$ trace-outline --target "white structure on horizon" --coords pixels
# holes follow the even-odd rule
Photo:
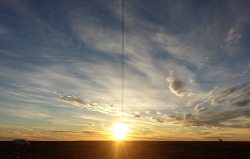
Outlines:
[[[14,139],[13,142],[14,145],[29,145],[29,141],[24,139]]]

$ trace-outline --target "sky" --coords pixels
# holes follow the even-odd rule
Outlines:
[[[220,138],[230,141],[250,141],[249,133],[250,129],[250,29],[250,2],[246,0],[184,0],[124,0],[124,71],[122,65],[122,3],[118,0],[14,0],[0,0],[0,133],[0,140],[11,140],[15,138],[22,138],[39,141],[46,140],[78,141],[87,140],[113,140],[112,131],[113,125],[124,122],[129,129],[125,140],[199,141],[216,141]]]

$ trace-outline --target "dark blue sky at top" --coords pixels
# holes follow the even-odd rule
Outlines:
[[[2,54],[2,60],[7,61],[22,61],[38,65],[49,65],[52,61],[42,56],[44,51],[57,58],[59,62],[70,57],[74,57],[79,59],[94,62],[96,58],[109,61],[116,61],[120,58],[107,54],[100,54],[100,50],[94,50],[79,39],[72,29],[70,25],[72,21],[69,17],[67,8],[76,8],[86,14],[96,18],[102,27],[117,30],[120,34],[121,19],[112,12],[112,7],[120,7],[119,4],[109,1],[100,1],[34,1],[28,2],[29,8],[34,15],[21,14],[16,10],[10,8],[11,1],[8,5],[4,5],[5,1],[2,2],[1,9],[1,25],[9,29],[12,35],[11,37],[1,38],[1,48],[10,52],[14,52],[15,56],[10,56],[7,54]],[[125,13],[125,28],[125,40],[127,32],[139,30],[146,33],[145,38],[150,35],[146,32],[153,32],[159,28],[149,26],[152,24],[164,28],[170,36],[178,36],[191,45],[198,43],[198,45],[208,50],[209,54],[214,56],[208,65],[223,65],[235,72],[234,66],[242,63],[246,63],[249,59],[248,53],[249,49],[249,38],[248,23],[243,28],[244,32],[244,36],[239,39],[237,54],[237,58],[227,55],[225,49],[220,47],[226,45],[225,40],[220,38],[226,35],[231,26],[238,20],[240,14],[249,14],[247,7],[250,3],[246,1],[239,3],[234,10],[231,9],[232,5],[231,1],[187,1],[180,3],[180,1],[125,1]],[[197,67],[191,63],[186,62],[165,50],[162,50],[156,42],[154,50],[151,57],[159,60],[170,59],[181,65],[183,64],[192,71],[197,71]],[[142,20],[134,22],[137,23],[132,26],[126,25],[126,20],[129,21],[129,17],[126,17],[127,14],[135,15]],[[211,33],[203,32],[211,26]],[[59,42],[64,40],[64,46]],[[213,32],[213,27],[217,28]],[[8,62],[4,64],[8,65]]]
[[[24,18],[16,11],[11,10],[10,8],[3,5],[1,9],[2,13],[2,25],[10,29],[15,37],[9,41],[1,41],[1,48],[5,48],[9,50],[13,50],[23,55],[30,56],[39,56],[39,53],[43,51],[44,47],[48,46],[52,49],[56,49],[58,54],[62,54],[65,52],[69,52],[72,54],[85,50],[85,55],[91,50],[86,50],[86,46],[75,37],[69,25],[70,21],[65,10],[61,6],[67,8],[67,5],[72,6],[76,6],[87,12],[98,19],[104,27],[119,29],[121,26],[121,22],[109,9],[100,4],[100,1],[73,1],[65,5],[65,1],[37,1],[35,2],[29,2],[31,9],[39,19],[47,23],[48,26],[41,28],[40,24],[33,19],[28,17]],[[177,35],[181,35],[185,38],[190,38],[192,41],[201,38],[208,40],[207,43],[203,43],[204,47],[211,49],[212,52],[221,45],[202,33],[204,30],[195,29],[208,24],[216,22],[220,29],[220,34],[225,34],[228,29],[238,18],[232,11],[228,9],[229,1],[190,1],[181,3],[177,1],[159,1],[155,2],[151,1],[125,1],[126,7],[131,7],[135,12],[135,14],[142,18],[142,21],[138,21],[139,26],[134,28],[126,27],[125,29],[136,29],[149,30],[153,28],[145,28],[149,24],[159,25],[167,29],[170,34]],[[240,55],[250,50],[247,43],[250,40],[246,37],[241,39],[243,45],[239,51],[239,60],[242,60],[246,58],[246,54]],[[54,39],[58,39],[58,38],[71,40],[66,43],[66,46],[62,46],[55,42],[51,45]],[[243,7],[241,12],[248,12],[243,4],[239,7]],[[159,58],[163,58],[167,55],[165,51]],[[101,3],[111,3],[111,7],[116,7],[110,1]],[[162,53],[159,49],[155,55],[160,54]],[[193,30],[198,31],[190,35]],[[230,60],[228,67],[233,63]],[[141,27],[140,23],[143,23],[144,28]],[[57,34],[51,33],[52,29]],[[28,61],[34,61],[37,59],[27,60]],[[243,29],[248,29],[247,25]],[[208,10],[213,10],[212,12],[208,12]],[[217,50],[222,52],[224,51],[219,49]],[[67,56],[69,54],[63,54]],[[189,36],[184,36],[189,34]]]

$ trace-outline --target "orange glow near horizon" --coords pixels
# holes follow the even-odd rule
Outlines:
[[[114,132],[113,133],[114,139],[118,141],[121,140],[122,140],[126,137],[126,133],[130,131],[129,128],[130,126],[123,123],[119,123],[115,124],[112,128],[111,126],[110,131]]]

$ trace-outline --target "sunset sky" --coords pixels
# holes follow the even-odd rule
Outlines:
[[[124,88],[123,109],[124,123],[130,128],[125,140],[195,140],[199,141],[204,140],[218,141],[218,137],[230,141],[250,141],[250,9],[250,1],[245,0],[125,0],[124,17]],[[114,140],[111,129],[116,123],[121,123],[122,90],[122,4],[119,0],[0,0],[0,140],[11,140],[15,138],[23,138],[31,140]]]

